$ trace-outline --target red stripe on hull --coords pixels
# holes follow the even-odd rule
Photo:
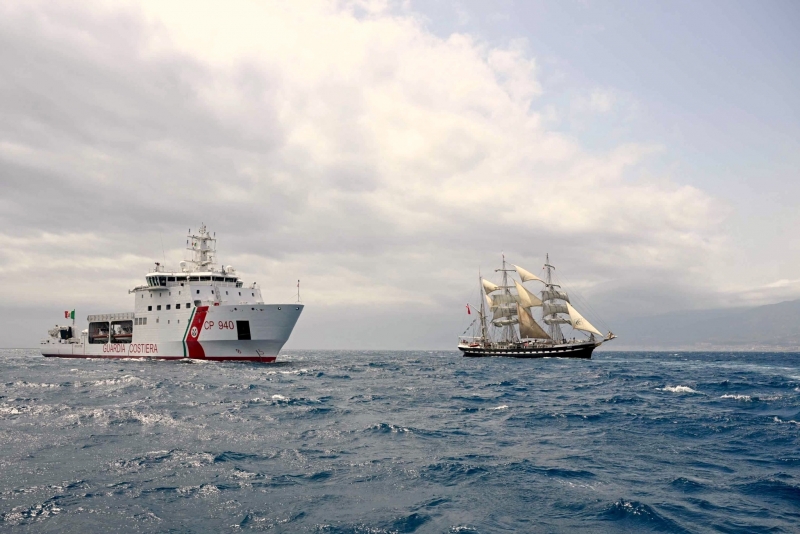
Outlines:
[[[169,360],[200,359],[216,361],[241,361],[256,362],[271,363],[276,361],[277,356],[258,356],[250,357],[238,356],[234,357],[212,356],[204,356],[201,358],[185,358],[182,356],[136,356],[86,355],[48,354],[43,354],[44,357],[66,358],[75,359],[142,359],[165,360]]]
[[[208,310],[208,306],[197,306],[192,323],[187,330],[186,343],[189,358],[202,359],[206,357],[203,347],[198,340],[199,336],[202,331],[204,323]]]

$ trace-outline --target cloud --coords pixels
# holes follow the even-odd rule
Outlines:
[[[599,284],[628,276],[674,275],[720,245],[717,229],[726,208],[701,190],[648,170],[648,158],[663,148],[632,142],[601,153],[586,151],[570,133],[550,129],[536,101],[545,89],[537,78],[537,62],[523,40],[498,48],[467,34],[433,35],[413,12],[382,2],[233,2],[225,3],[161,2],[88,2],[64,7],[43,1],[0,6],[0,66],[6,74],[0,82],[0,243],[4,245],[0,274],[10,302],[108,299],[159,258],[163,238],[172,265],[179,261],[183,230],[204,221],[219,233],[222,261],[259,280],[276,299],[293,292],[296,278],[304,279],[305,299],[319,307],[387,307],[399,304],[442,310],[461,300],[477,266],[496,262],[500,250],[535,266],[547,250],[572,267],[578,284]],[[589,112],[608,113],[617,102],[612,92],[593,92],[583,105]],[[25,278],[48,281],[45,298],[32,283],[13,282]],[[112,301],[122,307],[127,294]]]

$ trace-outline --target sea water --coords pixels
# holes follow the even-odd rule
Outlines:
[[[338,533],[441,532],[796,532],[800,531],[800,355],[751,353],[596,353],[592,360],[467,359],[455,351],[411,352],[288,351],[277,364],[182,363],[141,360],[77,360],[42,358],[35,350],[1,350],[0,359],[0,530],[11,532],[216,532],[249,531]]]

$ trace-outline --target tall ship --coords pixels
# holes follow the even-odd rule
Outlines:
[[[169,270],[159,263],[145,277],[145,283],[128,291],[135,299],[133,312],[88,315],[88,328],[79,333],[74,328],[74,312],[64,312],[73,321],[73,325],[53,327],[41,344],[42,355],[46,357],[85,358],[122,358],[191,359],[233,361],[274,362],[290,335],[303,309],[299,296],[299,280],[297,303],[268,304],[263,301],[260,287],[255,283],[246,286],[231,265],[215,266],[216,240],[203,224],[195,235],[189,230],[187,248],[191,253],[191,260],[180,261],[180,270]]]
[[[516,265],[507,264],[503,255],[502,268],[494,270],[502,274],[502,281],[500,286],[479,276],[481,299],[477,317],[459,339],[458,349],[467,357],[484,357],[497,356],[523,358],[557,357],[590,359],[595,348],[616,337],[611,331],[604,335],[580,314],[572,305],[569,294],[553,281],[552,272],[555,268],[551,265],[547,254],[544,279]],[[570,325],[574,331],[574,337],[567,337],[562,330],[562,325]],[[538,284],[542,288],[537,292],[531,292],[524,283]],[[533,309],[540,318],[545,327],[534,318]],[[473,307],[467,304],[467,309],[470,314]],[[519,281],[512,275],[517,274]],[[472,336],[465,335],[471,331]]]

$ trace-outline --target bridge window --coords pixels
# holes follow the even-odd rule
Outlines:
[[[161,309],[161,305],[157,305],[157,311],[160,311]]]
[[[200,278],[197,276],[190,276],[189,279],[190,282],[195,281],[200,281]]]
[[[179,302],[177,305],[176,303],[175,309],[179,309],[181,308],[181,304]]]
[[[190,309],[191,307],[191,303],[186,303],[186,309]]]
[[[148,311],[152,311],[152,306],[148,306]]]
[[[174,277],[169,277],[168,276],[167,281],[174,282],[176,281],[176,277],[172,276]]]

